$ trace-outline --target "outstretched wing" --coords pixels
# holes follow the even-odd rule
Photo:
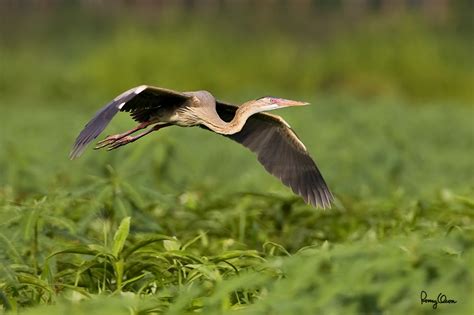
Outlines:
[[[293,192],[299,195],[308,203],[316,207],[330,207],[333,197],[314,161],[310,156],[304,145],[286,122],[278,116],[264,113],[259,113],[253,115],[248,119],[240,132],[226,136],[237,142],[238,142],[257,154],[258,159],[268,172],[277,177],[287,186],[291,188]],[[217,101],[216,104],[216,109],[219,115],[223,120],[228,121],[232,120],[238,107]]]
[[[164,106],[168,106],[179,105],[187,101],[191,97],[182,93],[166,89],[143,85],[131,89],[123,93],[99,110],[91,120],[86,125],[77,137],[69,157],[73,159],[81,155],[84,150],[89,143],[99,136],[115,115],[120,111],[130,112],[133,119],[139,122],[147,122],[156,110]]]

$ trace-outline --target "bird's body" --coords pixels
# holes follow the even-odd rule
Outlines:
[[[110,136],[98,143],[95,149],[106,148],[112,150],[135,141],[152,132],[171,125],[186,127],[198,126],[225,136],[240,143],[256,153],[259,161],[267,171],[277,177],[297,194],[303,197],[306,202],[316,206],[329,207],[333,198],[324,180],[314,162],[309,155],[305,146],[285,121],[281,117],[261,112],[285,107],[307,105],[307,103],[271,97],[265,97],[247,102],[238,107],[218,101],[208,91],[184,92],[178,92],[166,89],[143,85],[124,92],[100,110],[96,114],[81,132],[77,138],[70,156],[71,160],[81,155],[87,145],[102,132],[117,112],[122,111],[129,112],[134,120],[140,123],[136,127],[124,133]],[[130,135],[150,126],[148,130],[135,136]]]

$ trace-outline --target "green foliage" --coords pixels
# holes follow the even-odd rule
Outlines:
[[[77,96],[76,91],[88,100],[96,100],[95,96],[102,95],[104,99],[130,87],[145,83],[185,90],[207,89],[212,91],[220,98],[231,101],[235,98],[244,99],[277,91],[286,95],[305,95],[311,97],[316,94],[343,92],[360,97],[400,96],[417,101],[454,101],[466,104],[473,103],[474,67],[472,55],[471,32],[461,33],[454,22],[438,25],[416,15],[368,16],[357,23],[344,21],[335,16],[335,26],[327,25],[315,18],[275,24],[275,19],[287,20],[287,11],[273,12],[274,16],[267,20],[262,17],[218,14],[211,16],[178,12],[167,12],[158,18],[146,19],[138,12],[131,10],[125,15],[108,14],[101,17],[99,26],[95,17],[80,12],[66,11],[58,16],[32,16],[21,14],[15,18],[25,23],[13,22],[14,28],[5,30],[5,39],[0,41],[2,57],[0,61],[0,91],[5,95],[34,97],[63,102]],[[64,19],[81,21],[81,28],[77,28],[74,23],[64,23]]]
[[[115,242],[107,246],[93,241],[94,230],[87,233],[88,239],[74,242],[80,244],[60,245],[62,249],[42,258],[36,271],[28,264],[35,259],[31,250],[32,240],[15,240],[25,259],[22,263],[13,263],[6,258],[2,275],[1,289],[6,299],[5,305],[13,308],[40,303],[57,304],[30,312],[60,313],[74,305],[74,314],[81,314],[89,311],[143,314],[160,313],[180,314],[199,309],[208,314],[232,313],[238,310],[251,314],[337,313],[379,313],[386,312],[419,314],[432,312],[430,305],[419,305],[420,290],[428,291],[431,296],[442,292],[459,302],[455,305],[439,305],[439,311],[449,314],[467,312],[473,306],[470,297],[474,285],[471,267],[474,262],[473,221],[474,200],[453,196],[453,199],[440,198],[429,202],[423,201],[404,205],[395,200],[369,206],[356,202],[352,204],[353,212],[337,208],[330,212],[313,212],[317,222],[314,229],[319,233],[328,222],[342,221],[340,226],[330,226],[337,234],[331,238],[307,240],[308,245],[290,254],[274,243],[262,244],[259,251],[238,249],[244,246],[235,240],[205,233],[187,241],[140,231],[126,235],[131,218],[124,218],[113,232],[108,226],[116,224],[97,217],[98,228],[106,230],[103,235],[116,233]],[[50,230],[50,234],[40,231],[49,241],[41,241],[36,256],[53,251],[64,239],[73,237],[58,230]],[[293,226],[301,224],[297,208],[289,208],[286,224]],[[10,233],[10,239],[16,239],[15,223],[2,224],[2,231]],[[52,216],[55,211],[54,202],[46,200],[45,205]],[[203,209],[185,209],[189,214],[182,220],[193,220],[193,213]],[[349,232],[344,224],[343,215],[353,227]],[[223,224],[218,230],[233,230],[232,226]],[[234,209],[223,209],[225,215],[230,215]],[[271,208],[275,201],[269,200],[266,207]],[[202,229],[201,223],[197,222],[196,230]],[[113,250],[121,247],[124,243],[123,251]],[[248,205],[247,212],[254,206]]]
[[[0,103],[3,119],[0,129],[0,311],[23,314],[233,314],[433,314],[432,305],[419,303],[422,289],[433,299],[441,292],[458,303],[438,306],[438,314],[472,314],[474,247],[474,143],[472,99],[473,65],[467,39],[450,28],[442,31],[413,17],[390,19],[371,18],[351,29],[312,39],[311,23],[304,34],[263,22],[259,32],[250,23],[242,29],[232,27],[231,16],[218,17],[208,25],[177,12],[159,21],[142,21],[133,15],[105,21],[102,29],[80,14],[69,12],[40,24],[41,16],[0,38]],[[310,101],[313,106],[278,112],[293,126],[312,154],[336,196],[334,209],[324,211],[309,207],[260,167],[252,154],[227,139],[196,128],[170,128],[111,153],[87,150],[81,160],[66,160],[75,136],[97,108],[125,88],[145,83],[187,90],[206,88],[222,99],[235,102],[270,93]],[[111,134],[131,127],[129,117],[118,115],[106,132]],[[85,18],[83,29],[71,26]]]

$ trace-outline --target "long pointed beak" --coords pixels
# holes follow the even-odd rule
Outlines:
[[[284,106],[301,106],[308,105],[311,103],[305,102],[291,100],[283,99],[281,100],[279,100],[279,105]]]

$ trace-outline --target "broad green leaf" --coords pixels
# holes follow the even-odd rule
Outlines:
[[[118,257],[121,253],[123,249],[124,245],[129,233],[130,226],[130,222],[131,218],[130,217],[126,217],[121,221],[120,225],[115,234],[114,239],[112,253],[115,257]]]
[[[163,241],[163,245],[166,250],[169,251],[176,251],[180,250],[181,246],[181,242],[177,239],[175,238],[171,238],[173,239],[168,239]]]

